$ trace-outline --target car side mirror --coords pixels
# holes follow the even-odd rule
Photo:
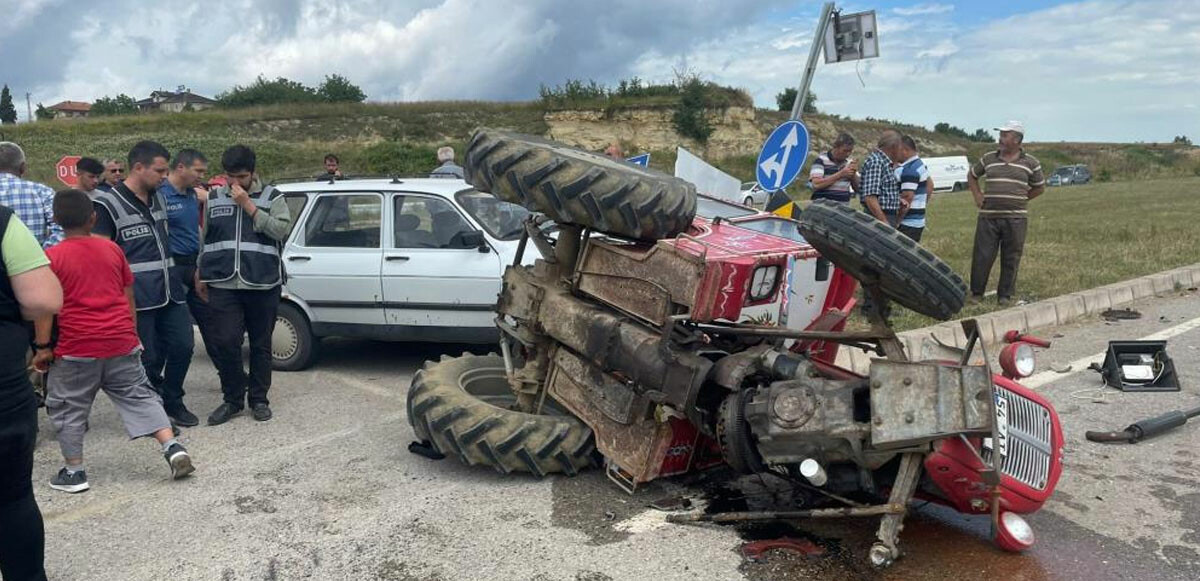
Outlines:
[[[483,232],[478,230],[462,232],[459,236],[463,248],[476,248],[482,253],[490,252],[490,248],[486,242]]]

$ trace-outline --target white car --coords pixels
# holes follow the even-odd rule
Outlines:
[[[317,356],[321,337],[338,336],[400,341],[490,343],[498,339],[494,310],[505,267],[516,260],[523,221],[529,211],[476,191],[462,179],[373,179],[277,184],[291,207],[294,227],[281,251],[286,278],[272,343],[273,367],[282,370],[301,370],[311,365]],[[530,263],[540,255],[530,243],[521,262]]]
[[[740,204],[753,208],[764,208],[771,193],[763,189],[755,182],[746,182],[741,185]]]

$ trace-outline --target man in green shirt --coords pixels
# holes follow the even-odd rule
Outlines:
[[[44,564],[44,525],[32,488],[33,453],[37,432],[37,405],[27,372],[27,359],[31,336],[27,321],[57,313],[62,306],[62,288],[49,266],[49,261],[32,233],[8,207],[0,206],[0,579],[45,580]]]

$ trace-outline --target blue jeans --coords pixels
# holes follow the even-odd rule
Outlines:
[[[150,382],[163,398],[163,404],[168,413],[172,413],[182,407],[184,393],[183,384],[190,366],[194,345],[192,326],[187,306],[182,303],[171,303],[162,307],[137,312],[137,330],[144,349],[141,359]]]

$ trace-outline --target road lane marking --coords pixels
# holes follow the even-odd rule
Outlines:
[[[1078,359],[1067,364],[1071,371],[1064,373],[1052,371],[1043,371],[1019,382],[1026,387],[1037,388],[1081,371],[1087,371],[1088,366],[1093,362],[1102,364],[1108,349],[1099,353]],[[1166,340],[1192,330],[1200,328],[1200,317],[1199,317],[1143,337],[1138,341],[1151,341]]]

